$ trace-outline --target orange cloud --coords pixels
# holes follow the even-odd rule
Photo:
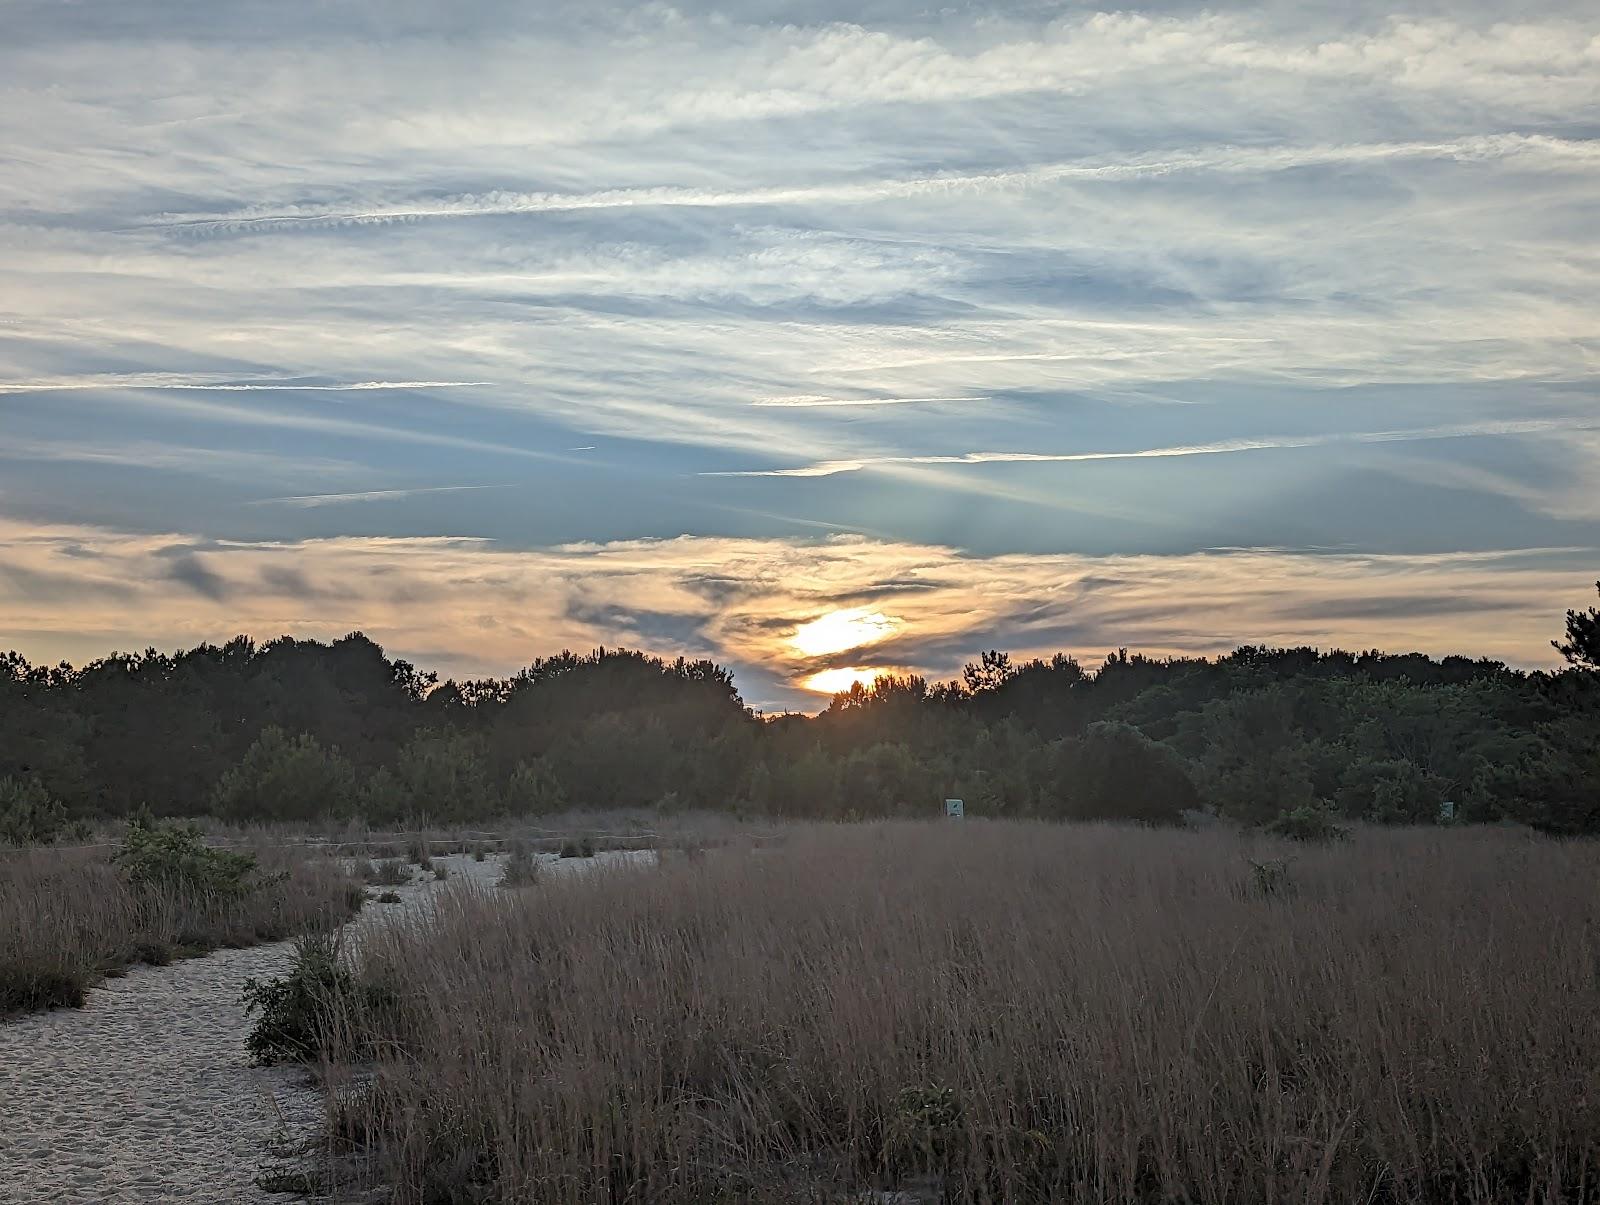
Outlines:
[[[1593,553],[1560,549],[1406,556],[1239,550],[1168,556],[973,556],[945,547],[844,536],[811,541],[691,537],[515,550],[477,539],[352,537],[298,542],[234,542],[64,526],[39,527],[0,518],[0,641],[38,660],[87,659],[115,648],[168,647],[247,634],[335,637],[359,627],[399,654],[452,674],[505,674],[539,654],[606,643],[712,657],[816,690],[823,672],[874,673],[845,656],[870,645],[876,664],[943,678],[985,647],[1001,647],[1023,656],[1065,650],[1094,660],[1119,645],[1155,654],[1213,654],[1247,643],[1335,645],[1491,656],[1528,666],[1556,663],[1548,644],[1563,611],[1592,595]]]

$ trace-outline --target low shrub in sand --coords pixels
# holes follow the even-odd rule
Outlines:
[[[405,983],[406,1009],[357,1022],[375,1062],[356,1082],[330,1085],[334,1127],[362,1152],[344,1171],[396,1201],[573,1202],[842,1201],[900,1185],[922,1201],[1260,1203],[1591,1201],[1600,1182],[1600,1009],[1600,848],[1488,832],[1390,831],[1295,847],[1293,892],[1248,890],[1252,865],[1288,857],[1288,845],[1231,834],[969,822],[958,825],[881,825],[799,833],[780,849],[574,876],[537,893],[451,891],[428,916],[365,937],[353,969],[358,983]]]
[[[251,945],[344,921],[360,907],[365,892],[329,860],[295,860],[279,849],[239,852],[207,849],[194,829],[142,824],[131,826],[126,843],[110,857],[104,850],[30,849],[0,854],[0,1016],[60,1006],[82,1006],[90,989],[103,978],[140,961],[161,964],[221,947]]]
[[[341,945],[338,936],[324,932],[305,935],[295,941],[296,962],[288,975],[267,981],[247,980],[242,997],[248,1014],[254,1018],[246,1044],[254,1062],[261,1065],[313,1061],[336,1048],[347,1058],[366,1055],[363,1037],[393,1026],[390,1015],[401,1006],[401,994],[370,978],[358,981],[340,955]]]
[[[395,886],[408,884],[412,878],[410,864],[398,857],[379,861],[369,861],[358,867],[358,871],[365,882],[372,885],[383,886]]]
[[[540,879],[540,860],[525,842],[516,842],[512,846],[502,870],[499,886],[509,888],[519,888],[537,885]]]
[[[567,838],[562,841],[559,852],[560,858],[565,859],[594,857],[596,850],[596,844],[593,838],[587,835],[577,837]]]

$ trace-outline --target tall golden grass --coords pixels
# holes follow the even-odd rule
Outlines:
[[[262,885],[236,901],[129,884],[104,850],[45,848],[0,851],[0,1016],[60,1006],[82,1006],[89,990],[104,977],[139,962],[163,963],[215,949],[271,941],[347,919],[359,906],[363,892],[333,861],[322,858],[311,860],[284,850],[257,849]]]
[[[1600,1201],[1600,848],[1493,831],[1365,831],[1347,844],[1291,849],[1233,835],[970,821],[800,830],[780,849],[721,851],[640,871],[599,872],[514,893],[451,889],[433,912],[366,938],[360,975],[399,993],[401,1004],[364,1023],[380,1048],[375,1074],[330,1089],[336,1132],[355,1144],[357,1178],[387,1185],[394,1201],[602,1202],[839,1201],[898,1186],[925,1200],[991,1202],[1482,1202]],[[1262,895],[1250,859],[1290,857],[1287,888]]]

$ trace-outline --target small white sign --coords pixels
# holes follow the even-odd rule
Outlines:
[[[962,799],[946,799],[945,804],[947,817],[954,818],[962,818],[964,815],[964,804]]]
[[[1454,801],[1442,801],[1440,808],[1440,821],[1447,823],[1453,821],[1455,817],[1456,805]]]

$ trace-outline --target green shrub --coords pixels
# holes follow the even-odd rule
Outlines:
[[[399,894],[392,890],[386,890],[376,897],[377,902],[383,904],[394,904],[402,902]]]
[[[0,844],[23,845],[47,844],[55,841],[69,831],[69,826],[65,810],[36,779],[19,779],[8,776],[0,779]]]
[[[410,839],[407,846],[407,860],[426,870],[431,867],[431,847],[426,838],[418,836]]]
[[[1324,842],[1345,840],[1349,835],[1349,829],[1337,823],[1337,812],[1329,807],[1317,805],[1303,805],[1292,810],[1281,812],[1277,818],[1265,826],[1266,831],[1274,835],[1298,841],[1311,842]]]
[[[568,838],[563,841],[560,850],[560,857],[564,859],[569,858],[589,858],[595,855],[595,843],[593,838],[587,835],[577,838]]]
[[[180,824],[161,825],[142,815],[129,820],[124,842],[112,858],[132,885],[175,891],[182,895],[237,901],[264,884],[254,877],[258,863],[253,855],[205,846],[199,826]]]
[[[437,862],[432,865],[433,873],[436,881],[446,881],[449,877],[449,868],[444,862]]]
[[[248,978],[242,995],[247,1014],[258,1018],[246,1040],[253,1061],[260,1065],[307,1061],[330,1048],[334,1025],[345,1002],[354,996],[354,977],[340,962],[337,942],[329,935],[309,935],[295,941],[296,962],[289,975],[264,982]]]
[[[333,934],[312,934],[296,940],[296,960],[288,975],[264,982],[247,979],[242,998],[248,1014],[257,1018],[245,1042],[254,1062],[260,1065],[312,1061],[327,1053],[352,1058],[365,1058],[371,1053],[366,1035],[373,1020],[393,1024],[400,1008],[400,996],[377,978],[358,979],[342,959],[339,939]]]

